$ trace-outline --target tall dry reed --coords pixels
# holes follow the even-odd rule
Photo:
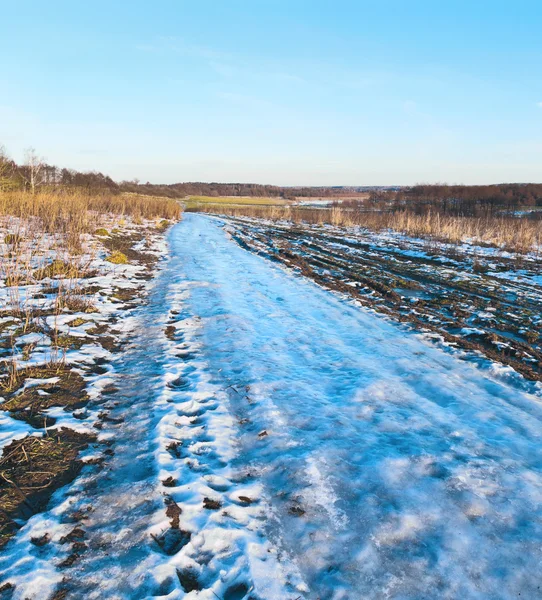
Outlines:
[[[88,196],[80,191],[44,191],[34,194],[22,191],[0,192],[0,223],[3,239],[0,239],[0,277],[6,285],[0,315],[15,318],[20,325],[16,330],[19,335],[31,330],[44,332],[52,339],[50,364],[61,363],[65,354],[58,344],[57,318],[66,309],[85,312],[92,309],[90,298],[79,284],[80,278],[90,276],[90,266],[96,254],[96,243],[86,234],[94,232],[103,222],[125,216],[131,217],[135,223],[143,219],[179,219],[181,212],[180,204],[174,200],[135,195]],[[54,300],[44,311],[35,296],[42,293],[40,283],[44,280],[51,281]],[[0,371],[15,372],[18,352],[13,338],[12,343],[12,358],[1,362]],[[54,325],[49,332],[43,317],[44,312],[54,317]]]
[[[291,223],[328,224],[344,227],[357,226],[376,231],[391,230],[414,237],[422,237],[455,244],[466,242],[481,243],[521,253],[533,251],[539,252],[542,245],[542,223],[538,221],[511,217],[488,217],[480,218],[443,216],[437,213],[428,212],[422,215],[415,214],[407,210],[394,212],[365,211],[334,206],[329,208],[239,206],[231,207],[202,206],[195,210],[199,212],[268,219],[276,221],[283,220]]]

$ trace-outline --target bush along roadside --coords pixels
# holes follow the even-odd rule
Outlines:
[[[115,389],[111,359],[130,338],[130,315],[144,299],[161,257],[165,254],[165,232],[174,220],[109,216],[101,218],[101,226],[92,233],[78,233],[78,244],[70,248],[69,238],[44,231],[35,220],[4,215],[0,221],[0,449],[0,545],[5,545],[30,516],[44,510],[54,492],[74,479],[82,469],[98,469],[110,450],[111,441],[101,435],[102,424],[108,417],[107,406],[114,402]],[[36,540],[37,546],[49,540]]]

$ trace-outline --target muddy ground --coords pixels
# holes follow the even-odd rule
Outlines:
[[[0,547],[7,543],[28,518],[44,509],[55,491],[73,480],[85,465],[98,469],[113,451],[108,444],[98,443],[97,434],[108,417],[108,408],[114,400],[115,388],[110,385],[104,387],[98,398],[89,398],[86,387],[90,378],[108,373],[108,364],[113,354],[120,351],[127,340],[119,326],[124,314],[143,300],[146,281],[152,278],[159,257],[156,252],[149,252],[153,240],[165,230],[163,224],[156,228],[143,227],[113,232],[100,239],[104,254],[122,252],[130,265],[139,267],[129,286],[115,284],[115,277],[95,271],[68,283],[78,287],[60,311],[61,317],[74,316],[67,323],[76,334],[68,334],[53,330],[46,320],[59,312],[55,300],[70,274],[61,269],[28,282],[31,289],[30,297],[46,301],[45,308],[32,308],[32,302],[26,303],[24,312],[5,306],[0,313],[0,411],[29,426],[30,433],[24,437],[18,436],[5,446],[0,461]],[[90,432],[82,433],[57,424],[57,419],[49,414],[54,407],[88,425]],[[48,360],[43,364],[38,357],[34,365],[32,360],[39,348],[48,348]],[[81,460],[81,452],[88,449],[98,453],[98,457]],[[92,357],[97,347],[102,347],[106,354]],[[101,316],[99,307],[109,303],[109,309]],[[25,342],[30,334],[37,336],[38,342]],[[72,358],[71,351],[76,352],[85,359]],[[25,293],[24,286],[19,283],[18,294]],[[15,357],[28,363],[22,366]],[[49,540],[37,540],[38,545]],[[11,281],[4,281],[8,288]],[[91,424],[87,422],[97,415]]]
[[[377,234],[357,229],[346,230],[327,226],[305,226],[281,224],[238,218],[227,218],[227,226],[234,240],[245,248],[265,256],[302,274],[327,288],[352,296],[362,305],[442,339],[449,345],[469,351],[471,358],[480,355],[511,367],[530,381],[540,381],[542,377],[541,325],[542,321],[542,258],[538,256],[522,256],[487,248],[464,245],[459,247],[430,241],[416,240],[393,234]]]

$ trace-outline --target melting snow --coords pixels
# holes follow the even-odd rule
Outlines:
[[[324,598],[332,600],[367,598],[535,598],[540,594],[542,553],[541,394],[525,392],[495,376],[442,351],[371,312],[360,309],[242,249],[226,236],[219,220],[189,214],[170,234],[170,260],[156,281],[147,305],[133,314],[133,343],[116,364],[120,406],[110,413],[125,416],[125,423],[114,426],[115,456],[106,470],[94,477],[82,476],[58,497],[55,508],[30,520],[22,529],[1,566],[7,578],[16,582],[15,600],[52,587],[65,574],[55,567],[64,552],[59,546],[38,550],[29,543],[30,536],[50,531],[56,540],[66,533],[68,512],[93,505],[86,523],[90,548],[70,575],[78,584],[70,598],[225,598],[228,593],[265,599]],[[170,530],[162,505],[165,494],[180,507],[180,528],[186,535],[169,554],[152,542]],[[179,587],[179,573],[186,569],[196,574],[202,591],[185,593]],[[176,328],[171,340],[160,334],[170,322]],[[216,511],[204,507],[205,498],[220,504]],[[169,476],[174,480],[169,488],[159,483]]]

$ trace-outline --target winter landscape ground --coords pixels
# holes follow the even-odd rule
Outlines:
[[[32,281],[2,287],[4,363],[13,365],[2,381],[2,503],[1,598],[86,599],[193,598],[230,600],[299,599],[537,598],[541,594],[542,526],[540,320],[542,286],[538,252],[517,253],[469,244],[452,247],[391,232],[373,233],[363,229],[186,213],[180,222],[158,226],[151,220],[116,219],[85,242],[83,266],[69,281],[78,288],[69,305],[48,315],[53,289],[69,279],[60,267],[42,272]],[[9,309],[16,300],[21,307],[35,306],[25,329],[25,312]],[[52,246],[39,268],[44,269],[56,255]],[[126,262],[110,259],[121,250]],[[15,241],[7,238],[4,253]]]
[[[0,600],[542,600],[542,1],[477,0],[199,0],[118,1],[23,0],[1,3],[0,24]]]

